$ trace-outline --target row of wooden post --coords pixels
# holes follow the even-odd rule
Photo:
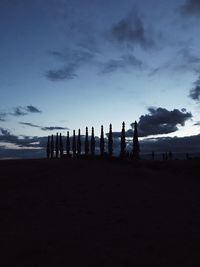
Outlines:
[[[66,145],[65,154],[64,152],[64,148],[63,144],[62,135],[57,133],[55,143],[54,142],[54,136],[48,136],[48,138],[46,150],[47,154],[47,158],[61,158],[65,156],[69,157],[73,156],[74,158],[82,156],[82,155],[94,157],[95,155],[95,149],[96,145],[94,133],[94,127],[92,127],[90,141],[88,135],[88,127],[86,127],[86,131],[84,143],[84,153],[82,153],[82,149],[81,132],[79,128],[77,137],[74,129],[73,131],[72,144],[70,147],[70,140],[69,131],[67,132]],[[106,153],[109,157],[113,157],[113,141],[112,124],[110,124],[109,129],[107,144],[107,154],[105,151],[105,140],[104,135],[103,124],[101,127],[101,131],[100,140],[99,144],[100,156],[104,157]],[[137,122],[135,120],[134,127],[133,138],[133,142],[132,157],[135,159],[139,159],[139,154],[140,150],[139,146],[137,126]],[[125,124],[123,121],[122,126],[121,134],[120,153],[120,157],[125,158],[127,153],[126,150],[126,139]]]

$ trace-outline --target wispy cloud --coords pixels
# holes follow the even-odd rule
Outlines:
[[[32,113],[41,113],[42,111],[37,108],[36,107],[32,105],[30,105],[26,106],[26,108],[27,112]]]
[[[142,61],[141,61],[138,59],[133,55],[126,55],[122,56],[118,59],[112,59],[105,63],[102,70],[102,73],[110,73],[119,70],[136,69],[141,69],[143,65]]]
[[[52,69],[46,72],[46,76],[49,80],[54,81],[72,80],[73,79],[77,77],[78,77],[77,72],[80,67],[84,65],[89,63],[95,56],[95,52],[82,48],[76,48],[78,49],[70,50],[72,49],[67,49],[61,52],[59,51],[50,51],[49,54],[51,56],[58,61],[63,63],[65,64],[61,67],[57,69]]]
[[[34,128],[38,128],[42,130],[43,131],[47,131],[62,130],[68,130],[70,129],[66,127],[56,126],[49,126],[45,127],[35,124],[28,122],[19,122],[19,124],[26,126],[32,127]]]
[[[109,35],[110,40],[122,45],[129,47],[139,46],[143,48],[150,48],[154,46],[155,42],[147,29],[147,28],[138,12],[134,9],[128,15],[128,16],[122,19],[112,27],[112,28]]]
[[[190,98],[197,101],[200,101],[200,75],[198,78],[194,83],[194,87],[190,90],[189,95]]]
[[[195,16],[199,16],[200,14],[200,1],[198,0],[186,0],[184,6],[183,4],[180,8],[180,12],[181,10],[182,15]]]
[[[0,121],[2,122],[6,121],[6,119],[7,113],[3,112],[0,112]]]
[[[163,72],[170,71],[183,72],[187,71],[196,73],[199,71],[200,67],[200,57],[196,56],[194,52],[191,48],[182,48],[184,49],[179,49],[174,56],[170,58],[170,59],[159,66],[155,68],[151,71],[149,75],[152,76],[158,73]]]
[[[14,108],[13,114],[12,112],[11,115],[16,116],[24,116],[28,114],[28,112],[22,107],[18,107]]]
[[[52,81],[56,81],[71,80],[77,77],[77,74],[75,72],[75,65],[72,64],[72,65],[65,66],[62,68],[55,70],[50,70],[46,73],[46,77],[50,80]]]
[[[41,113],[43,112],[36,107],[32,105],[28,105],[24,107],[21,106],[15,107],[12,113],[10,113],[10,115],[17,116],[24,116],[29,114],[30,113]]]

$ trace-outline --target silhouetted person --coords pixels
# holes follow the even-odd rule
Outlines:
[[[88,134],[88,127],[86,127],[86,131],[85,140],[85,155],[88,156],[89,152],[89,147]]]
[[[59,145],[60,155],[61,159],[63,156],[63,147],[62,136],[60,132]]]
[[[50,137],[48,136],[47,144],[46,148],[46,152],[47,158],[50,158]]]
[[[66,152],[67,156],[70,156],[70,144],[69,131],[67,131],[67,135],[66,144]]]
[[[156,159],[155,158],[155,154],[153,150],[152,155],[152,160]]]
[[[76,139],[75,130],[73,130],[73,135],[72,146],[73,156],[75,159],[76,153]]]
[[[125,158],[126,154],[126,145],[125,130],[125,122],[122,123],[121,139],[121,143],[120,156],[122,159]]]
[[[109,128],[108,143],[108,153],[109,157],[112,157],[113,153],[113,144],[112,129],[112,124],[110,124]]]
[[[102,124],[101,129],[100,144],[100,154],[102,158],[104,155],[104,145],[105,147],[104,136],[103,126]]]
[[[51,158],[55,157],[54,156],[54,139],[52,134],[51,139]]]
[[[77,154],[79,158],[81,154],[81,133],[79,128],[78,132],[77,145]]]
[[[138,160],[139,160],[139,154],[140,150],[138,138],[137,122],[135,121],[134,125],[134,129],[133,142],[133,159]]]
[[[56,135],[56,158],[58,158],[59,152],[59,139],[58,141],[59,137],[58,139],[58,132]]]
[[[94,157],[95,153],[95,142],[94,131],[94,127],[92,127],[91,140],[90,144],[91,146],[91,156]]]

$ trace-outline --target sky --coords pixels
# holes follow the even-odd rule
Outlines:
[[[187,138],[192,145],[187,150],[200,150],[199,136],[200,130],[200,0],[98,0],[0,0],[0,7],[0,95],[0,157],[14,157],[18,155],[22,157],[39,155],[40,148],[45,146],[47,136],[59,132],[66,136],[66,132],[80,129],[84,135],[86,126],[95,128],[95,134],[99,137],[101,125],[104,125],[104,132],[108,133],[109,123],[113,125],[114,136],[118,138],[122,123],[126,123],[127,137],[131,137],[134,120],[138,121],[138,131],[142,141],[147,143],[157,141],[158,145],[165,140],[167,149],[170,141],[183,142]]]

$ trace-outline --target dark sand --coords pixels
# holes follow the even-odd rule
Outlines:
[[[112,162],[93,160],[22,160],[0,161],[0,236],[2,247],[0,253],[0,266],[113,266],[200,266],[200,161],[196,160],[186,161],[160,162],[144,162],[139,166],[134,166],[130,163]]]

